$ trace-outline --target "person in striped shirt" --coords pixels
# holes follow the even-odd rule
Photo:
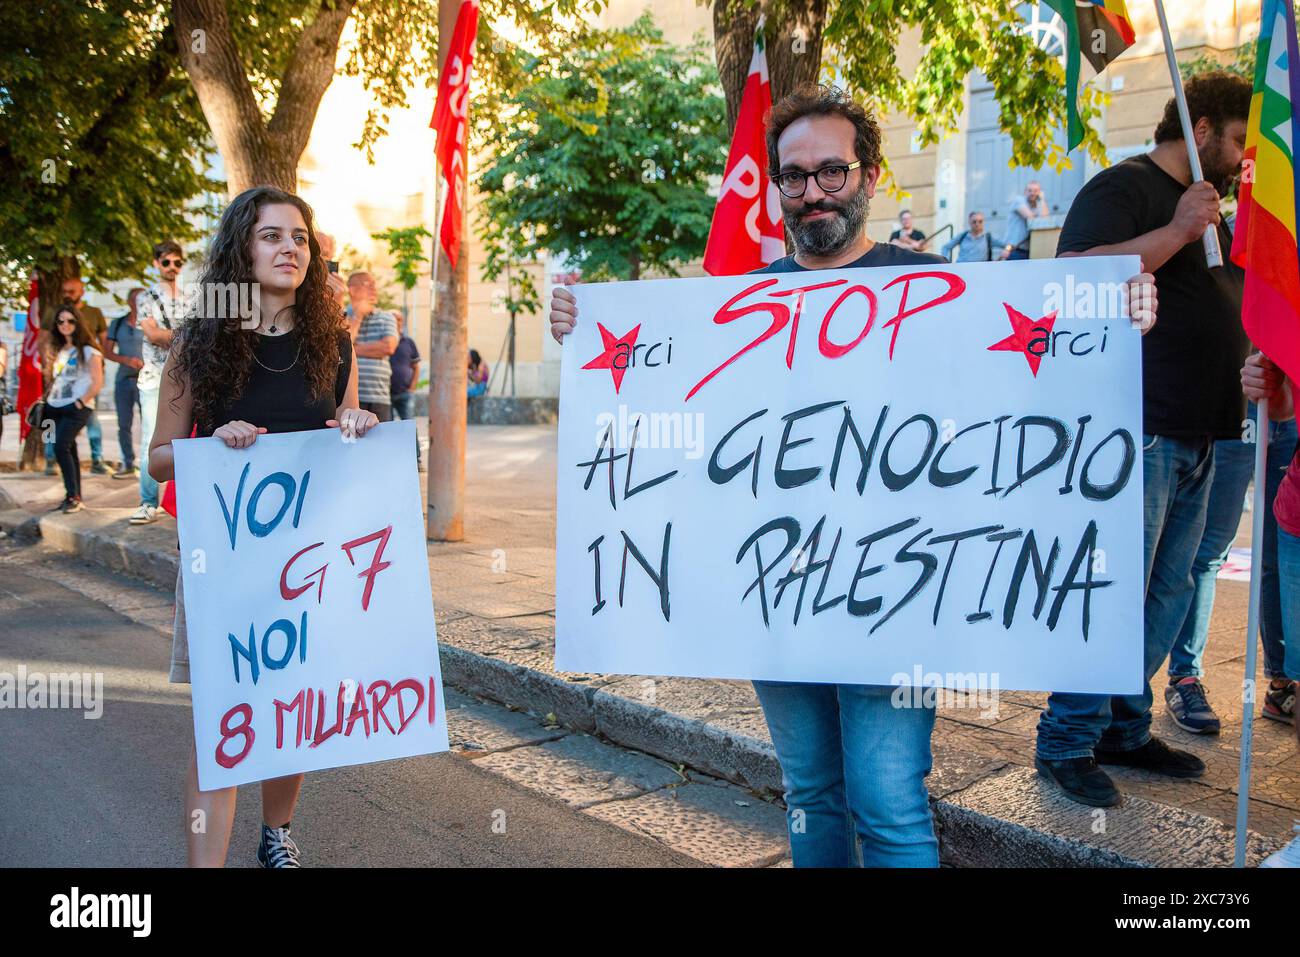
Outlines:
[[[399,335],[396,320],[390,313],[376,309],[377,289],[372,276],[364,271],[350,274],[347,282],[350,305],[347,311],[348,329],[353,341],[357,359],[359,402],[362,409],[374,413],[381,422],[392,421],[390,356],[397,350]]]

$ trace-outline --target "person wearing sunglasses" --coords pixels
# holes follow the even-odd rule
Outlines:
[[[101,356],[75,307],[66,304],[56,309],[49,332],[49,346],[52,363],[52,382],[45,400],[45,416],[54,426],[55,457],[62,474],[66,495],[60,507],[63,512],[70,513],[82,510],[80,462],[76,444],[77,434],[85,427],[95,406],[95,398],[103,385],[103,364]]]
[[[162,278],[138,298],[138,323],[144,338],[142,349],[143,364],[137,376],[137,385],[140,407],[142,456],[147,454],[154,431],[163,370],[175,333],[183,325],[185,303],[177,281],[185,260],[181,246],[175,240],[165,240],[154,246],[154,266]],[[157,520],[160,502],[158,482],[152,478],[147,467],[139,471],[140,504],[129,520],[131,525],[147,525]]]
[[[945,259],[949,258],[954,247],[958,252],[956,262],[992,261],[994,257],[994,246],[992,236],[986,231],[984,214],[979,211],[974,211],[969,214],[968,220],[969,228],[943,245],[941,253]]]
[[[73,306],[94,343],[98,344],[107,328],[107,322],[101,309],[84,302],[85,283],[79,276],[72,276],[64,280],[60,286],[61,300],[59,304],[44,312],[43,325],[44,329],[52,329],[53,315],[58,306],[66,303]],[[102,430],[97,414],[93,410],[86,427],[92,460],[91,471],[96,474],[107,474],[109,470],[103,460],[102,443]],[[54,443],[52,439],[46,442],[46,475],[54,475],[55,457]]]

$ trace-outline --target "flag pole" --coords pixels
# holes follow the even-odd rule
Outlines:
[[[1264,545],[1265,509],[1269,507],[1266,497],[1266,480],[1269,419],[1268,398],[1258,401],[1255,436],[1255,457],[1252,529],[1251,566],[1243,689],[1243,712],[1240,750],[1234,867],[1243,868],[1245,864],[1250,778],[1252,759],[1253,722],[1256,697],[1256,675]]]
[[[434,216],[431,240],[431,254],[432,266],[431,270],[430,311],[430,334],[432,330],[437,301],[437,290],[439,258],[441,205],[443,200],[442,179],[439,172],[436,154],[433,165],[434,171]]]
[[[1180,73],[1162,0],[1154,0],[1178,113],[1188,154],[1191,176],[1194,183],[1204,179]],[[1203,237],[1203,244],[1208,268],[1218,268],[1224,264],[1216,225],[1212,223],[1207,225]]]

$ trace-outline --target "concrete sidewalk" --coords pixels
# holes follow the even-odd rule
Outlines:
[[[445,677],[449,683],[631,747],[761,791],[780,792],[780,775],[758,703],[748,682],[556,673],[553,667],[555,428],[543,426],[479,426],[470,428],[467,468],[467,541],[428,547]],[[1034,729],[1045,695],[1004,691],[992,715],[974,706],[941,709],[934,736],[935,770],[929,780],[946,863],[1051,866],[1223,866],[1231,863],[1238,753],[1246,584],[1222,581],[1207,654],[1206,686],[1225,727],[1216,739],[1182,733],[1164,716],[1163,695],[1157,690],[1155,732],[1172,744],[1195,751],[1210,767],[1205,779],[1180,782],[1118,768],[1112,771],[1127,798],[1123,806],[1102,812],[1067,801],[1043,783],[1032,769]],[[0,526],[169,588],[174,584],[177,564],[174,524],[168,516],[155,525],[132,529],[125,520],[137,502],[135,484],[86,475],[85,511],[68,517],[51,511],[63,497],[60,481],[39,474],[0,472]],[[1288,839],[1300,812],[1300,765],[1290,727],[1256,720],[1251,812],[1253,861]],[[115,446],[115,434],[105,416],[106,449]]]

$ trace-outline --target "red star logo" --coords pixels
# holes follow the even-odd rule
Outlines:
[[[632,353],[640,328],[639,324],[630,331],[621,337],[617,337],[601,324],[597,323],[605,349],[603,353],[585,364],[582,369],[610,369],[616,393],[620,390],[622,381],[628,367],[628,356]],[[619,356],[623,357],[622,364],[616,364],[615,359]]]
[[[1055,311],[1037,320],[1033,320],[1004,302],[1013,331],[1011,335],[988,347],[988,351],[1001,351],[1018,352],[1024,354],[1032,373],[1036,378],[1043,355],[1032,352],[1028,349],[1032,341],[1042,341],[1045,332],[1049,337],[1057,315]]]

